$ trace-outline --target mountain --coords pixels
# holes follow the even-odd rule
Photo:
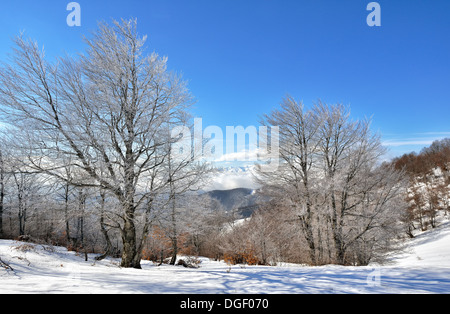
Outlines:
[[[259,187],[254,177],[255,167],[254,165],[246,165],[248,166],[232,167],[216,167],[216,171],[212,175],[211,179],[211,183],[208,188],[208,190],[230,190],[240,188],[252,189],[256,189]]]
[[[254,211],[258,208],[258,201],[260,198],[257,194],[255,190],[246,188],[235,188],[237,189],[225,190],[214,190],[205,193],[215,199],[219,201],[226,211],[231,211],[235,210],[241,215],[245,218],[250,217]]]

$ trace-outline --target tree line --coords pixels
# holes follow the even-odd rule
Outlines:
[[[404,219],[404,226],[409,237],[413,238],[416,230],[424,231],[437,226],[437,217],[440,211],[447,215],[450,211],[450,139],[441,139],[433,142],[430,146],[425,148],[418,154],[413,152],[394,159],[392,163],[396,169],[400,169],[405,171],[408,178],[408,189],[406,197],[408,204],[407,210]]]

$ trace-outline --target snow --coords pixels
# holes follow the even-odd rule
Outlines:
[[[307,267],[299,265],[285,264],[276,267],[254,266],[229,266],[222,262],[216,262],[202,257],[200,269],[189,269],[178,266],[155,266],[151,262],[143,261],[141,270],[120,268],[118,259],[109,259],[99,262],[94,261],[94,255],[90,255],[88,263],[84,261],[84,255],[78,255],[63,248],[38,245],[0,239],[0,258],[12,266],[14,272],[0,267],[0,293],[42,293],[57,294],[66,293],[119,294],[123,293],[166,294],[263,294],[337,293],[450,293],[450,223],[447,222],[437,229],[422,234],[408,243],[406,251],[393,257],[391,263],[386,266],[373,265],[366,267],[345,267],[332,265],[320,267]]]
[[[407,244],[403,253],[398,255],[392,259],[396,264],[414,267],[421,267],[438,268],[443,266],[450,267],[450,222],[445,222],[438,229],[427,231],[418,235]]]

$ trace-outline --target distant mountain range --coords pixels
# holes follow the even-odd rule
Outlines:
[[[258,201],[262,198],[256,194],[256,190],[244,188],[235,188],[237,189],[225,190],[215,190],[206,192],[209,196],[219,201],[220,203],[227,212],[234,211],[240,215],[244,218],[250,217],[254,211],[258,208]]]

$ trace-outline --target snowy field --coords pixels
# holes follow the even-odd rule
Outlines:
[[[34,245],[4,240],[0,240],[0,258],[11,266],[13,271],[0,268],[0,293],[100,293],[105,294],[138,293],[159,294],[163,293],[184,294],[270,294],[335,293],[450,293],[450,223],[446,223],[438,229],[422,234],[410,242],[406,251],[400,255],[394,257],[390,266],[352,267],[329,266],[319,267],[305,267],[294,265],[286,265],[278,267],[246,266],[229,266],[221,262],[213,262],[203,257],[200,269],[186,269],[180,266],[155,266],[149,262],[142,262],[143,270],[118,268],[118,260],[109,259],[96,263],[91,255],[88,262],[84,262],[84,256],[79,256],[62,248]]]

